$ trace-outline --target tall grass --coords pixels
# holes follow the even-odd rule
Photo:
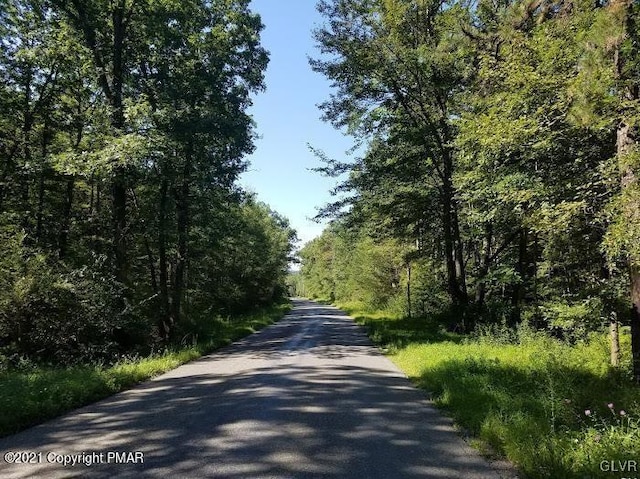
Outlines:
[[[98,400],[165,372],[252,333],[281,318],[290,308],[290,304],[280,304],[254,313],[231,319],[217,319],[210,321],[207,327],[202,329],[201,341],[178,349],[166,350],[148,357],[124,360],[110,367],[105,367],[98,365],[88,365],[63,368],[46,368],[30,366],[21,369],[5,370],[0,373],[0,436],[6,436],[81,406]]]
[[[473,444],[486,454],[507,458],[517,466],[525,478],[604,478],[621,477],[605,470],[602,461],[636,461],[640,459],[640,390],[630,379],[630,340],[627,330],[622,334],[623,367],[614,370],[610,366],[607,339],[604,334],[593,334],[588,341],[571,345],[525,329],[515,334],[492,330],[470,337],[464,337],[442,331],[435,322],[424,319],[404,319],[381,314],[367,314],[347,305],[347,309],[367,328],[371,337],[418,386],[428,391],[437,406],[443,408],[472,439]]]

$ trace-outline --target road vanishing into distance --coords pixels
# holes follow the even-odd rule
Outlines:
[[[456,434],[449,419],[444,418],[389,360],[378,352],[359,327],[339,309],[295,299],[293,310],[279,322],[228,347],[162,375],[139,386],[16,435],[0,439],[0,452],[13,462],[17,452],[31,452],[21,458],[33,464],[11,463],[0,457],[0,478],[64,477],[239,478],[432,478],[465,479],[511,477],[484,460]]]

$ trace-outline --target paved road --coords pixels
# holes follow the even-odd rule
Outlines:
[[[30,451],[43,454],[31,458],[42,464],[8,464],[0,457],[0,478],[50,477],[141,477],[160,478],[197,477],[236,478],[406,478],[415,477],[460,479],[497,478],[501,476],[458,437],[448,421],[436,412],[396,367],[373,347],[361,330],[340,310],[306,301],[296,301],[293,311],[282,321],[216,353],[176,369],[142,385],[22,433],[0,440],[0,451]],[[103,460],[104,464],[66,466],[46,463],[51,460],[72,460],[73,453],[83,462]],[[126,456],[114,456],[113,452],[134,453]],[[129,461],[125,464],[115,464],[116,459]]]

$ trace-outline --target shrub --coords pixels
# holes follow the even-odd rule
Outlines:
[[[124,314],[117,309],[116,299],[122,292],[122,288],[107,274],[100,270],[98,261],[94,266],[69,271],[34,248],[25,245],[24,234],[5,232],[0,238],[0,248],[8,253],[1,261],[0,272],[0,357],[15,364],[25,360],[61,364],[69,364],[84,361],[112,361],[120,351],[114,332],[120,328],[132,329],[136,321],[132,315]]]

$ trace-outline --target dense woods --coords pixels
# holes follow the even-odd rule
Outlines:
[[[405,314],[438,316],[452,331],[469,332],[480,324],[503,324],[510,328],[523,323],[569,341],[579,341],[594,331],[611,330],[613,365],[618,364],[618,325],[631,326],[634,378],[640,381],[640,201],[638,137],[640,70],[638,3],[628,0],[602,1],[563,0],[448,2],[437,0],[323,0],[318,5],[327,22],[314,33],[321,51],[311,66],[334,83],[335,93],[322,107],[326,119],[356,138],[367,151],[353,162],[325,158],[321,173],[339,178],[336,202],[321,209],[319,217],[334,219],[330,227],[302,250],[302,289],[306,295],[402,310]]]
[[[260,44],[261,19],[249,10],[248,1],[154,0],[4,0],[0,2],[0,298],[0,361],[13,362],[21,358],[58,363],[111,359],[124,352],[144,352],[165,343],[196,340],[199,325],[207,320],[272,302],[282,294],[289,256],[295,235],[285,219],[240,189],[235,181],[246,166],[245,156],[253,150],[254,124],[247,112],[252,95],[261,91],[268,55]]]

